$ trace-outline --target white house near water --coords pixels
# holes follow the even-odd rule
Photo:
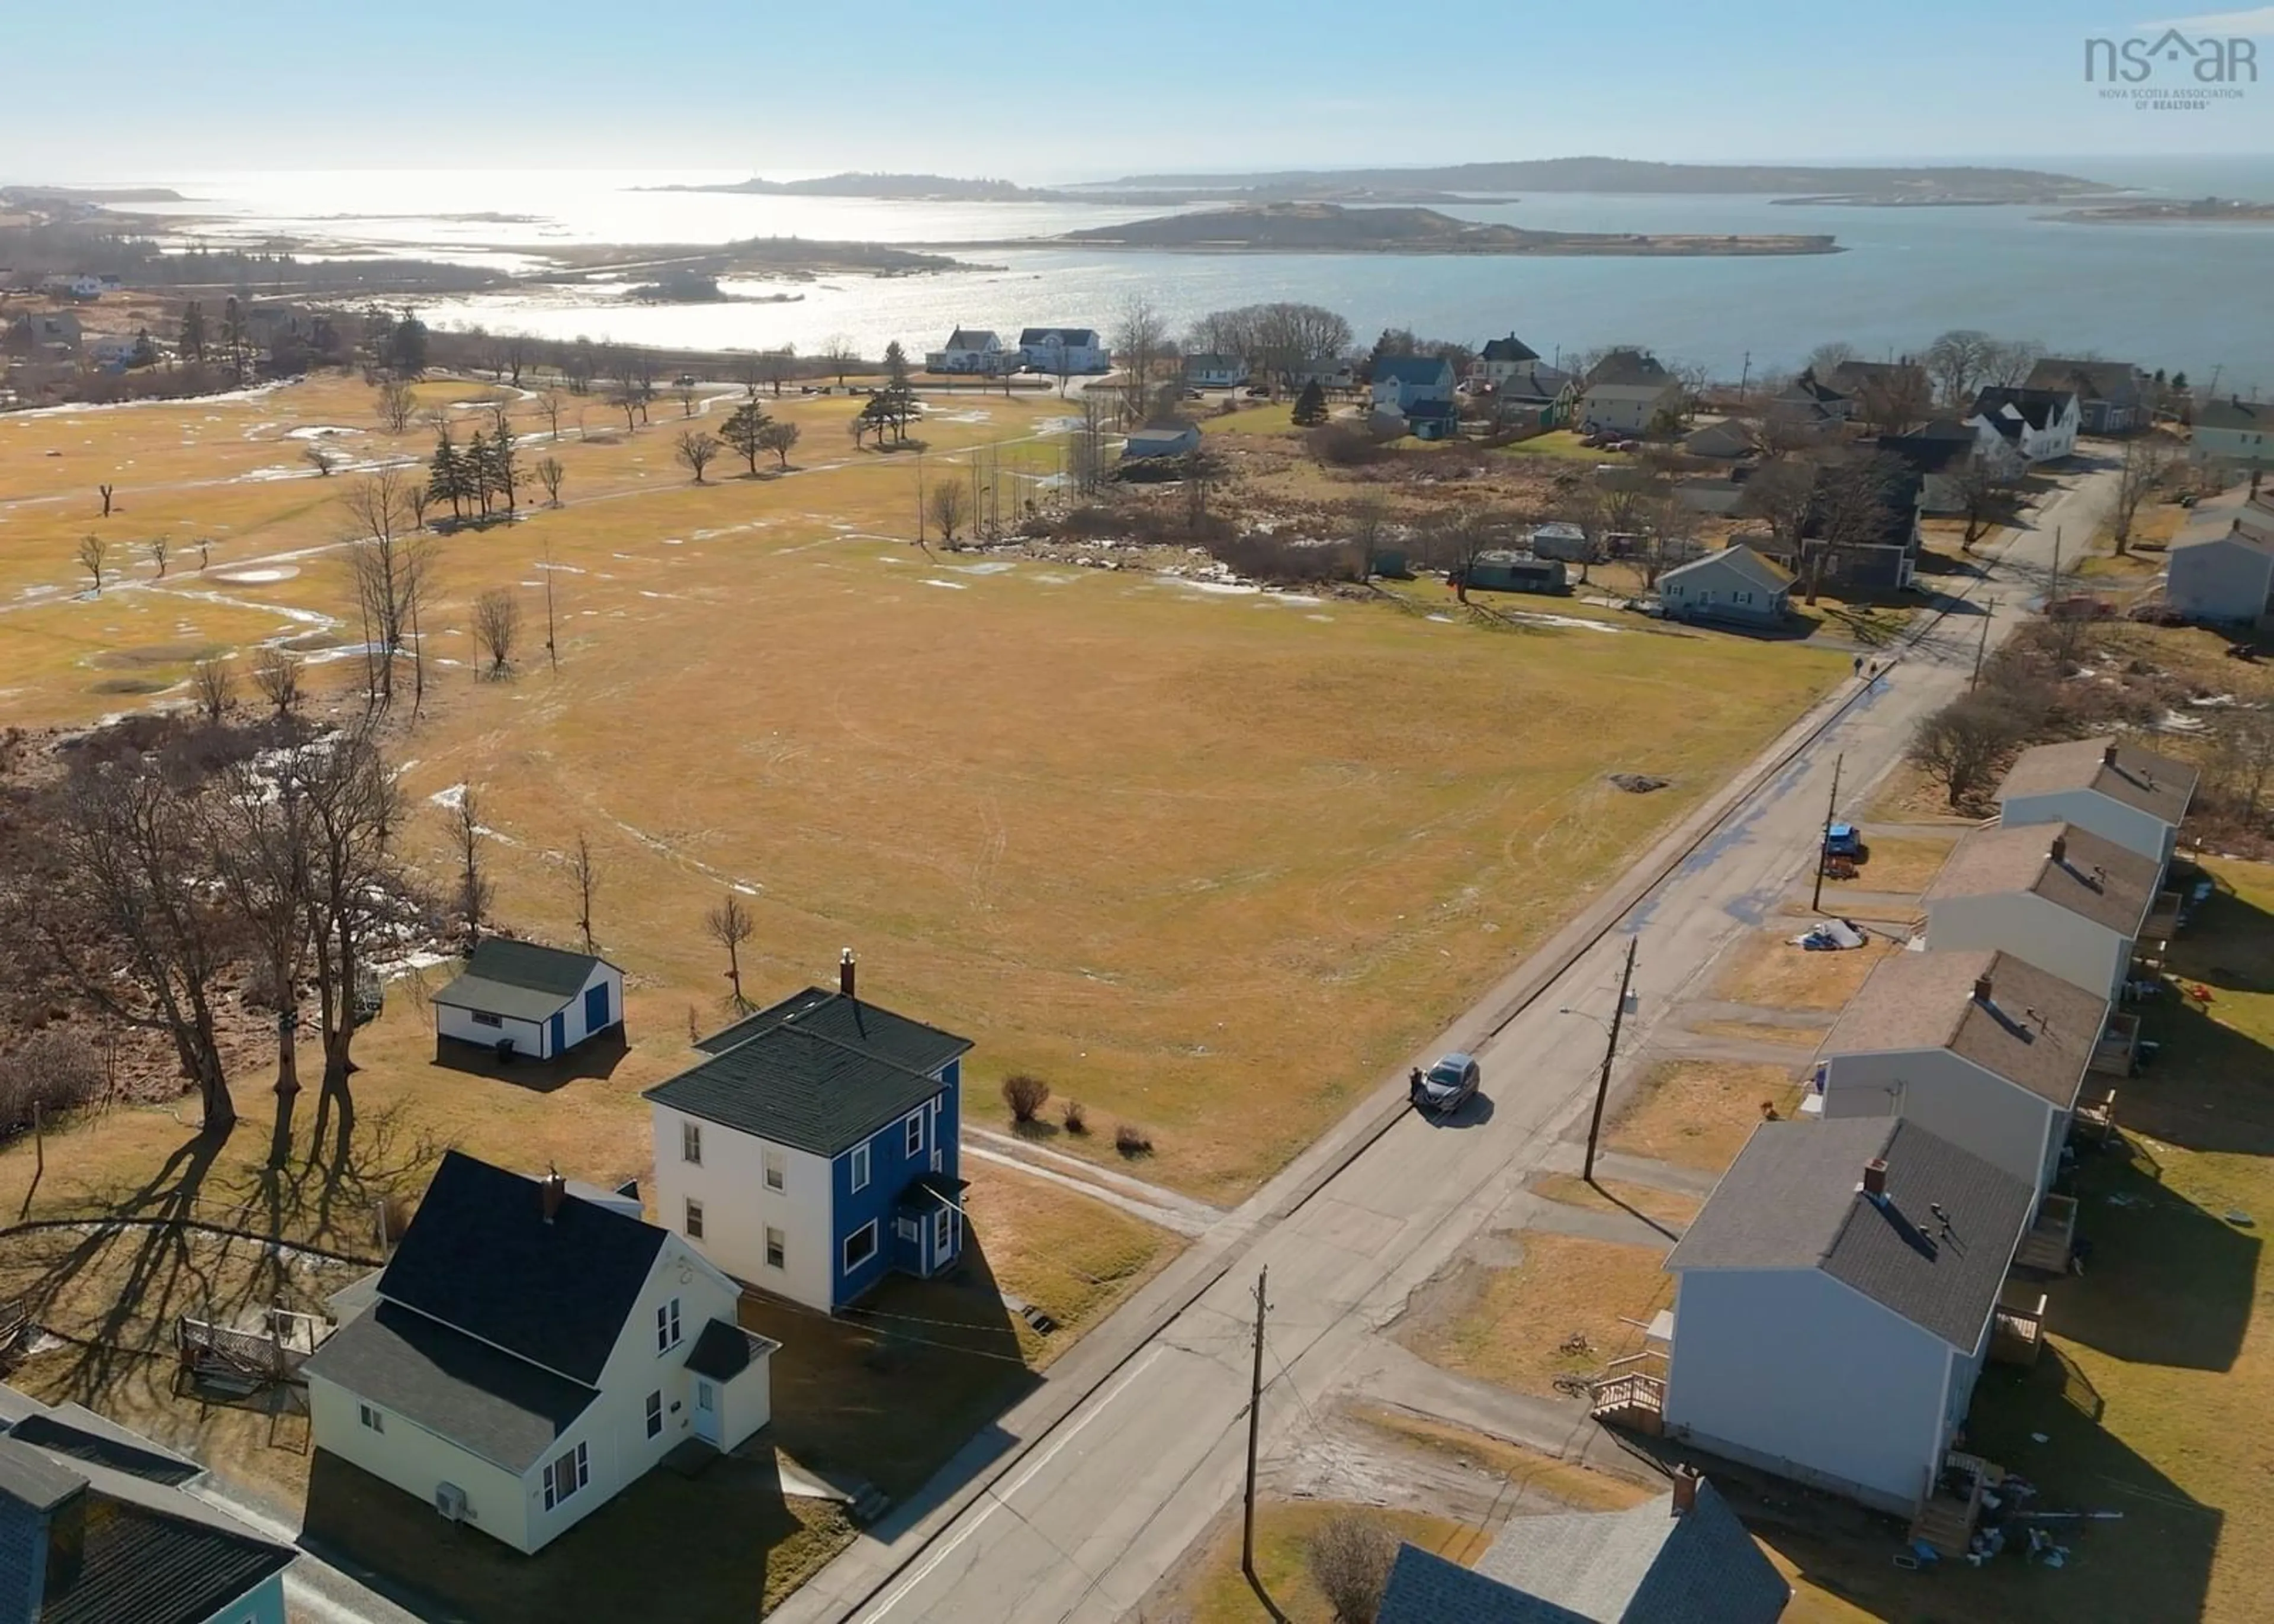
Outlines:
[[[1186,356],[1183,360],[1183,377],[1187,387],[1197,388],[1226,388],[1245,386],[1252,374],[1247,362],[1240,357],[1218,353],[1197,353]]]
[[[553,1060],[594,1037],[621,1025],[623,1018],[622,970],[599,957],[501,937],[489,937],[478,943],[463,973],[432,997],[438,1039],[478,1045],[504,1056]]]
[[[1019,362],[1019,351],[1005,350],[998,335],[991,330],[958,328],[953,331],[942,350],[926,354],[926,371],[954,374],[993,375],[1015,369]]]
[[[2068,823],[2154,861],[2159,879],[2168,866],[2199,775],[2193,765],[2110,736],[2036,746],[2021,753],[1999,790],[1999,823],[2007,826]]]
[[[2008,452],[2026,466],[2059,459],[2074,454],[2082,413],[2077,397],[2072,390],[1992,387],[1978,393],[1967,424],[1977,430],[1985,454],[1994,456]]]
[[[2070,823],[1977,828],[1959,841],[1922,899],[1926,916],[1925,944],[1930,950],[1975,949],[2007,952],[2111,1003],[2118,1000],[2159,891],[2160,863]]]
[[[1679,1282],[1662,1403],[1665,1434],[1775,1474],[1831,1490],[1882,1509],[1908,1515],[1927,1500],[1966,1412],[1989,1346],[1999,1291],[2037,1200],[2032,1184],[1954,1147],[1911,1120],[1873,1117],[1765,1124],[1757,1129],[1666,1262]]]
[[[740,1280],[827,1313],[848,1304],[894,1272],[929,1277],[955,1266],[965,1239],[960,1173],[960,1062],[970,1041],[859,999],[848,951],[835,993],[810,987],[699,1043],[709,1058],[644,1093],[651,1106],[659,1214],[720,1268]]]
[[[1103,373],[1111,369],[1110,349],[1094,329],[1065,327],[1029,327],[1021,331],[1017,350],[1021,365],[1036,372],[1057,376]]]
[[[2236,395],[2225,400],[2206,400],[2196,406],[2191,432],[2190,456],[2197,461],[2264,468],[2274,465],[2274,402],[2244,401]]]
[[[770,1420],[770,1357],[779,1345],[739,1327],[740,1287],[675,1235],[569,1192],[560,1177],[529,1178],[452,1151],[447,1154],[391,1261],[375,1281],[375,1301],[326,1340],[305,1365],[315,1445],[524,1553],[539,1550],[681,1446],[733,1449]]]
[[[2244,486],[2199,506],[2168,551],[2165,598],[2171,607],[2190,619],[2218,624],[2256,626],[2274,613],[2274,493],[2254,495]]]
[[[2010,955],[1980,949],[1893,953],[1879,963],[1844,1011],[1820,1049],[1818,1077],[1826,1119],[1901,1116],[2044,1192],[2055,1177],[2078,1096],[2108,1021],[2110,1002]]]

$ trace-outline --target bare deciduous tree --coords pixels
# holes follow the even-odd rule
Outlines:
[[[431,585],[433,547],[419,532],[410,496],[411,481],[398,469],[380,470],[351,485],[340,499],[348,518],[350,571],[363,628],[371,703],[383,710],[393,702],[395,658],[407,645],[412,649],[416,684],[423,698],[424,654],[414,632]]]
[[[1810,352],[1803,364],[1804,369],[1821,382],[1829,386],[1832,373],[1841,366],[1858,357],[1852,344],[1841,341],[1831,341],[1818,345]]]
[[[1977,453],[1951,475],[1954,492],[1965,520],[1962,549],[1969,549],[2008,512],[2018,481],[2014,472],[2000,460]]]
[[[192,670],[192,689],[198,711],[211,725],[221,724],[235,707],[236,680],[233,665],[224,658],[209,658],[198,661]]]
[[[719,441],[713,436],[699,430],[689,429],[681,432],[674,447],[674,457],[692,473],[694,484],[704,484],[704,471],[720,450]]]
[[[1963,695],[1923,720],[1909,749],[1912,761],[1946,790],[1948,804],[1954,808],[1964,808],[1987,782],[2002,756],[2017,738],[2014,716],[2000,695],[1984,693]]]
[[[796,423],[776,419],[766,422],[757,435],[758,448],[777,455],[779,470],[787,472],[788,455],[801,439],[801,427]]]
[[[592,920],[593,901],[599,884],[599,872],[596,859],[584,831],[580,829],[577,832],[575,848],[569,858],[570,873],[577,891],[578,914],[577,921],[586,953],[596,952]]]
[[[1359,1513],[1343,1513],[1329,1519],[1312,1536],[1306,1551],[1306,1567],[1314,1584],[1333,1609],[1337,1624],[1374,1624],[1400,1544],[1396,1534],[1381,1522]]]
[[[265,998],[275,1010],[277,1046],[276,1107],[269,1164],[281,1169],[290,1157],[295,1097],[299,1090],[297,1049],[299,985],[312,944],[311,855],[317,843],[311,801],[297,791],[299,757],[318,744],[294,745],[275,776],[248,761],[229,766],[204,805],[205,862],[259,964]]]
[[[738,1010],[747,1010],[750,1007],[744,996],[740,978],[739,953],[742,947],[755,933],[755,923],[738,896],[730,891],[719,904],[705,913],[704,930],[727,952],[728,966],[725,974],[730,984],[730,1000]]]
[[[673,393],[682,407],[682,418],[693,417],[698,391],[691,377],[683,377],[673,385]]]
[[[932,487],[926,499],[927,513],[940,532],[943,544],[952,548],[955,545],[957,534],[963,524],[968,511],[968,492],[960,480],[950,477],[943,479]]]
[[[561,434],[561,417],[566,404],[566,399],[561,391],[556,388],[547,388],[538,396],[537,410],[546,421],[550,439],[558,441]]]
[[[507,589],[492,589],[478,595],[472,607],[473,637],[489,661],[486,675],[493,680],[506,676],[521,625],[521,609],[516,597]]]
[[[1988,363],[1994,341],[1985,333],[1972,329],[1954,329],[1939,335],[1927,348],[1923,360],[1945,404],[1954,407],[1963,406],[1972,400]]]
[[[1133,293],[1124,302],[1114,333],[1113,347],[1128,368],[1133,399],[1143,401],[1152,376],[1153,367],[1166,337],[1166,324],[1156,307],[1142,293]]]
[[[860,362],[859,351],[849,335],[836,334],[826,338],[817,357],[829,370],[841,388],[847,372]]]
[[[169,538],[162,535],[146,541],[144,549],[154,568],[155,579],[163,579],[167,573],[170,549]]]
[[[450,832],[459,867],[454,901],[466,926],[468,951],[477,944],[494,891],[480,861],[480,841],[485,832],[481,823],[478,794],[470,784],[461,789],[450,808]]]
[[[2160,486],[2174,458],[2168,442],[2142,434],[2127,440],[2110,503],[2109,522],[2115,551],[2120,556],[2128,553],[2138,511]]]
[[[274,647],[263,649],[254,660],[252,677],[254,686],[281,719],[296,712],[303,696],[299,662]]]
[[[389,434],[401,435],[409,429],[418,412],[416,395],[410,385],[401,380],[388,379],[379,384],[375,403],[377,414],[383,427]]]
[[[98,485],[98,490],[101,501],[101,517],[111,517],[115,491],[115,486],[112,483],[105,482]]]
[[[102,538],[90,534],[82,538],[77,552],[78,561],[90,576],[93,596],[101,596],[108,546]]]
[[[565,468],[558,458],[548,455],[538,460],[534,466],[534,471],[546,495],[548,505],[556,508],[561,506],[561,492],[565,477]]]

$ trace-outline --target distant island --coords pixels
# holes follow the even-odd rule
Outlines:
[[[740,182],[633,188],[637,191],[768,196],[847,198],[878,200],[1050,203],[1171,207],[1199,202],[1311,200],[1419,204],[1512,201],[1505,199],[1473,198],[1406,186],[1346,186],[1332,181],[1297,180],[1273,187],[1231,188],[1216,184],[1144,189],[1031,188],[1002,179],[955,177],[928,174],[847,172],[794,181],[774,181],[757,177]]]
[[[779,281],[808,281],[831,274],[906,275],[983,268],[946,256],[884,244],[787,237],[757,237],[716,244],[584,244],[538,249],[553,261],[553,267],[525,278],[538,282],[570,283],[613,280],[629,273],[642,273],[647,280],[627,290],[629,296],[648,303],[774,302],[778,299],[727,295],[718,288],[719,277],[737,276]]]
[[[1267,192],[1298,186],[1428,189],[1459,194],[1511,192],[1652,194],[1797,194],[1816,199],[1886,203],[1910,201],[2039,203],[2118,192],[2119,188],[2078,177],[2027,169],[1962,166],[1951,167],[1745,165],[1649,162],[1600,157],[1571,157],[1544,160],[1473,162],[1442,167],[1269,172],[1212,177],[1187,174],[1151,174],[1128,177],[1084,191],[1110,192],[1144,187],[1247,188]]]
[[[14,207],[32,207],[44,205],[73,204],[89,206],[179,202],[188,200],[174,190],[160,187],[122,187],[115,188],[46,185],[0,185],[0,205]]]
[[[2047,216],[2049,220],[2084,223],[2146,223],[2166,222],[2194,223],[2274,223],[2274,203],[2208,197],[2191,200],[2138,200],[2075,209]]]
[[[1686,235],[1560,232],[1468,222],[1423,207],[1358,207],[1322,203],[1274,203],[1179,214],[1118,225],[1082,229],[1023,244],[1028,246],[1111,247],[1205,252],[1358,252],[1501,255],[1739,256],[1839,252],[1834,237],[1819,235]]]

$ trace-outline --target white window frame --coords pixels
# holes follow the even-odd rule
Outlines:
[[[905,1143],[904,1147],[905,1155],[912,1159],[922,1155],[924,1145],[924,1110],[920,1109],[904,1120],[903,1126]]]
[[[645,1402],[645,1436],[651,1440],[661,1436],[664,1425],[663,1395],[659,1389],[648,1394]]]
[[[701,1124],[688,1119],[681,1124],[681,1161],[689,1165],[700,1166],[703,1161]]]
[[[657,1348],[659,1355],[667,1353],[679,1345],[682,1338],[681,1298],[674,1297],[657,1307]]]
[[[777,1226],[765,1226],[764,1232],[764,1260],[767,1267],[779,1270],[786,1268],[787,1239],[785,1231]]]
[[[855,1193],[864,1190],[870,1181],[870,1145],[864,1142],[853,1147],[848,1154],[849,1190]]]
[[[952,1248],[954,1239],[955,1214],[953,1208],[943,1205],[934,1214],[932,1242],[934,1262],[941,1261]]]
[[[704,1238],[704,1216],[703,1201],[693,1198],[684,1199],[683,1231],[690,1239],[700,1240]]]
[[[367,1402],[358,1402],[358,1419],[361,1426],[376,1433],[384,1434],[384,1411]]]
[[[764,1187],[770,1191],[781,1192],[786,1189],[786,1162],[781,1151],[768,1148],[762,1153]]]
[[[543,1499],[546,1511],[555,1508],[589,1484],[588,1445],[582,1441],[546,1465]]]
[[[840,1247],[840,1273],[847,1275],[873,1260],[877,1255],[878,1240],[877,1221],[871,1219],[846,1237]],[[859,1259],[854,1259],[851,1255],[855,1244],[865,1238],[866,1249]]]

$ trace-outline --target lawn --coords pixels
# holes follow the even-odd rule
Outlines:
[[[1885,954],[1896,950],[1894,943],[1868,932],[1864,946],[1844,951],[1810,951],[1792,944],[1788,938],[1800,931],[1788,924],[1753,934],[1731,949],[1731,960],[1719,979],[1713,996],[1730,1002],[1792,1011],[1832,1011],[1845,1006]],[[1826,914],[1840,912],[1827,894]]]
[[[1659,1064],[1638,1082],[1630,1099],[1614,1119],[1604,1143],[1612,1150],[1718,1174],[1728,1166],[1764,1116],[1761,1107],[1767,1103],[1784,1119],[1796,1117],[1804,1090],[1789,1068],[1681,1059]]]
[[[1507,455],[1547,457],[1587,463],[1617,463],[1630,460],[1628,454],[1585,446],[1579,434],[1569,430],[1557,430],[1495,448]]]
[[[1520,1249],[1520,1259],[1509,1267],[1465,1260],[1417,1297],[1397,1335],[1406,1347],[1443,1368],[1536,1395],[1556,1396],[1556,1378],[1599,1375],[1611,1360],[1642,1350],[1644,1332],[1636,1326],[1671,1303],[1675,1281],[1662,1271],[1663,1250],[1539,1231],[1496,1237]]]
[[[1686,1195],[1614,1179],[1600,1178],[1593,1185],[1574,1174],[1551,1173],[1535,1176],[1526,1184],[1533,1193],[1556,1203],[1604,1213],[1637,1214],[1660,1224],[1683,1226],[1694,1220],[1700,1203]]]
[[[1955,839],[1924,834],[1914,836],[1873,836],[1866,843],[1867,859],[1858,866],[1854,880],[1826,879],[1826,896],[1830,898],[1844,889],[1893,893],[1921,892],[1931,883],[1946,859]]]
[[[1354,1515],[1384,1526],[1401,1539],[1459,1563],[1472,1560],[1490,1541],[1486,1531],[1449,1519],[1411,1511],[1328,1502],[1263,1501],[1256,1508],[1255,1566],[1266,1590],[1292,1624],[1337,1624],[1332,1609],[1312,1582],[1307,1570],[1307,1544],[1320,1528],[1338,1515]],[[1189,1624],[1267,1624],[1271,1616],[1255,1597],[1240,1568],[1240,1525],[1236,1511],[1204,1538],[1197,1564],[1175,1616]]]

